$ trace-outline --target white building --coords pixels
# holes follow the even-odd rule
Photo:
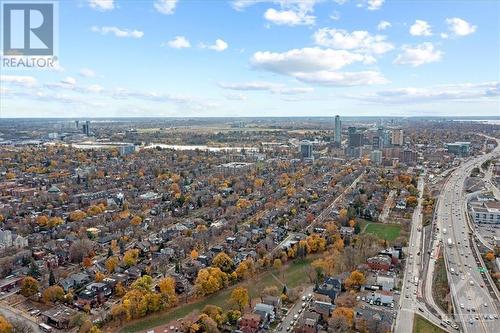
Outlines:
[[[376,164],[382,164],[382,152],[379,150],[373,150],[371,153],[371,161]]]
[[[471,205],[471,212],[475,223],[498,224],[500,224],[500,202],[483,202],[482,204],[476,205]]]
[[[0,245],[5,248],[13,246],[12,245],[12,234],[10,230],[0,230]]]

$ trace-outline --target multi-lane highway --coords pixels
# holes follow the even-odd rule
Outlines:
[[[436,316],[439,311],[436,306],[430,308],[434,311],[430,311],[428,306],[421,299],[424,293],[421,274],[423,266],[423,254],[422,211],[422,205],[424,186],[424,174],[419,179],[417,187],[419,192],[418,204],[413,213],[410,237],[408,247],[408,254],[404,274],[400,302],[400,306],[396,320],[394,332],[399,333],[403,333],[408,331],[408,327],[412,327],[415,313],[417,313],[437,325],[440,325],[443,321]],[[440,314],[441,318],[445,321],[445,314]]]
[[[454,171],[450,175],[443,187],[438,201],[436,226],[439,230],[439,238],[442,242],[451,296],[457,321],[461,322],[463,332],[497,332],[500,325],[498,306],[498,299],[485,274],[489,273],[483,273],[482,262],[478,256],[468,223],[466,196],[464,189],[464,182],[474,167],[479,167],[484,161],[498,155],[500,151],[500,147],[498,146],[493,152],[479,157],[467,160]]]

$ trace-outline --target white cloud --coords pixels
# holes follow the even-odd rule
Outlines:
[[[300,25],[311,25],[315,23],[315,16],[313,14],[315,5],[325,0],[235,0],[231,2],[233,8],[238,11],[242,11],[246,8],[256,4],[267,3],[278,5],[280,9],[268,8],[264,14],[264,18],[268,21],[274,24],[281,25],[295,26]]]
[[[381,31],[386,30],[386,29],[391,27],[393,25],[390,22],[383,20],[382,21],[381,20],[377,26],[377,30]]]
[[[1,75],[0,78],[0,82],[8,83],[21,86],[28,87],[34,86],[38,83],[37,82],[36,78],[29,76],[8,75],[7,75]]]
[[[414,47],[407,45],[403,45],[402,50],[404,51],[398,55],[394,61],[395,64],[407,64],[411,65],[415,67],[428,63],[437,62],[442,59],[443,52],[436,49],[432,43],[427,42],[421,44]]]
[[[282,53],[278,53],[267,51],[259,51],[254,54],[251,60],[252,67],[282,74],[288,74],[296,72],[310,72],[322,70],[336,70],[355,62],[363,62],[366,58],[364,55],[350,52],[345,50],[341,50],[323,49],[317,47],[311,48],[293,49]]]
[[[170,15],[174,13],[176,5],[178,0],[156,0],[154,4],[154,8],[159,12],[166,15]]]
[[[94,70],[87,68],[83,68],[79,71],[79,75],[83,77],[92,78],[96,76],[96,74]]]
[[[409,33],[414,36],[432,36],[431,27],[426,21],[420,20],[416,20],[414,24],[410,27]]]
[[[228,100],[238,101],[242,101],[247,100],[247,96],[243,94],[239,93],[227,93],[229,94],[224,94],[224,97]]]
[[[90,86],[86,87],[86,90],[91,93],[95,93],[97,94],[103,92],[104,88],[101,86],[97,84],[92,84],[94,85],[88,85]]]
[[[274,94],[294,95],[303,94],[309,93],[314,91],[314,88],[310,87],[289,87],[282,84],[272,83],[273,82],[252,81],[254,82],[232,83],[220,83],[218,84],[221,88],[229,90],[244,91],[268,91]]]
[[[114,0],[88,0],[89,6],[92,8],[102,11],[109,11],[115,9]]]
[[[169,47],[177,49],[187,48],[191,47],[189,40],[188,40],[183,36],[176,36],[175,38],[167,43]]]
[[[69,77],[69,76],[61,80],[61,83],[68,85],[73,86],[76,84],[76,79],[72,77]]]
[[[332,14],[329,15],[329,18],[335,21],[339,20],[341,17],[340,13],[337,11],[333,11]]]
[[[117,27],[111,26],[106,26],[100,27],[94,26],[90,29],[94,32],[96,32],[102,34],[102,35],[113,34],[117,37],[122,38],[128,37],[133,38],[139,38],[143,37],[144,33],[142,31],[136,30],[122,29]]]
[[[207,44],[202,43],[199,45],[201,48],[205,48],[213,50],[219,52],[226,50],[229,46],[225,41],[221,39],[217,39],[214,44],[210,45],[205,45]]]
[[[275,24],[280,25],[287,25],[291,26],[302,25],[312,25],[315,21],[315,17],[307,14],[309,13],[304,11],[284,10],[277,10],[270,8],[265,12],[264,17],[265,19]]]
[[[370,10],[377,10],[381,8],[384,2],[384,0],[367,0],[367,9]]]
[[[368,53],[378,54],[382,54],[394,49],[394,46],[390,43],[386,41],[386,37],[381,35],[372,35],[366,31],[354,31],[350,33],[345,30],[339,29],[322,28],[314,33],[313,38],[317,45],[328,47],[336,49],[355,50]]]
[[[288,87],[290,88],[285,87],[278,90],[277,93],[287,95],[294,95],[305,94],[310,93],[314,91],[314,88],[310,87]]]
[[[454,35],[459,36],[465,36],[469,35],[473,33],[477,30],[477,26],[473,25],[466,21],[460,18],[454,17],[456,18],[447,18],[446,21],[447,24],[449,29]]]
[[[277,53],[266,51],[260,51],[255,53],[251,59],[251,65],[255,68],[293,77],[300,81],[325,85],[343,85],[348,86],[352,85],[373,84],[383,83],[387,82],[380,73],[375,71],[353,72],[337,72],[343,67],[356,62],[367,63],[373,62],[373,57],[369,55],[365,55],[357,53],[353,53],[346,50],[320,49],[322,48],[313,48],[293,49],[283,53]]]
[[[485,82],[475,84],[471,83],[448,85],[443,85],[425,88],[417,88],[411,87],[387,90],[362,95],[348,96],[350,98],[356,99],[368,102],[384,104],[432,103],[442,101],[467,101],[484,99],[489,98],[497,99],[500,94],[500,82]]]
[[[449,34],[447,33],[440,33],[440,37],[444,39],[448,39],[449,38]]]
[[[278,88],[276,87],[280,86],[274,83],[266,82],[260,82],[255,82],[233,83],[219,83],[218,85],[222,88],[231,90],[246,91],[268,91]]]
[[[380,72],[376,71],[343,72],[325,71],[317,71],[319,72],[307,73],[296,73],[295,77],[303,82],[323,85],[332,86],[352,86],[365,85],[384,84],[389,82]]]

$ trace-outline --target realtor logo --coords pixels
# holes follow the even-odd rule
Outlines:
[[[53,3],[2,3],[3,55],[32,56],[50,56],[54,55],[54,7]]]
[[[60,68],[58,57],[58,3],[50,0],[41,1],[5,0],[0,0],[0,8],[1,48],[0,57],[1,63],[0,68],[12,70],[35,69],[56,69]]]

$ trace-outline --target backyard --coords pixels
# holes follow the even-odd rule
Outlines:
[[[392,241],[399,237],[401,230],[401,226],[397,224],[390,224],[376,223],[370,222],[365,225],[364,229],[364,233],[372,234],[376,236],[381,239],[387,240],[388,241]]]

